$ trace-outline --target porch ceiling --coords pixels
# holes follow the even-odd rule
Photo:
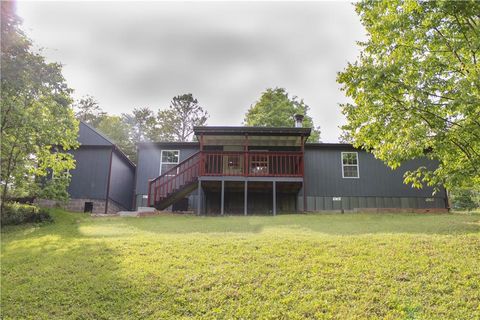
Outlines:
[[[248,146],[295,146],[300,147],[302,143],[302,139],[301,136],[273,136],[264,135],[260,136],[248,136]],[[231,135],[205,135],[203,138],[204,145],[220,145],[241,146],[245,145],[247,139],[245,136]]]

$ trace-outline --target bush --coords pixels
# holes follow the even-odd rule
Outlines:
[[[26,223],[54,222],[52,218],[47,210],[38,207],[33,205],[22,204],[15,202],[8,202],[10,203],[5,203],[3,211],[1,214],[1,225],[16,225]]]
[[[466,189],[456,189],[451,191],[451,199],[452,207],[457,210],[466,210],[470,211],[480,207],[480,192],[474,190]]]

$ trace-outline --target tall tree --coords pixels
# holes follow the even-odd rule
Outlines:
[[[21,21],[15,13],[14,2],[4,1],[1,5],[1,126],[1,165],[2,207],[7,194],[31,193],[35,190],[48,197],[61,198],[67,197],[66,189],[69,179],[68,169],[74,169],[74,159],[66,151],[77,146],[78,123],[74,118],[69,89],[61,72],[61,65],[54,63],[47,63],[44,57],[32,49],[32,44],[20,28]],[[50,179],[47,185],[42,184],[39,188],[34,188],[40,177],[45,176],[52,171],[56,174],[54,179]]]
[[[173,98],[168,109],[159,111],[157,115],[158,131],[158,138],[164,141],[186,141],[191,140],[194,126],[200,126],[205,125],[209,116],[207,111],[206,111],[198,104],[198,100],[194,98],[191,93],[177,96]]]
[[[89,95],[86,95],[76,102],[74,106],[76,110],[75,117],[76,115],[77,119],[95,127],[97,127],[100,122],[103,118],[108,114],[102,110],[95,98]]]
[[[130,140],[129,133],[130,132],[128,124],[124,122],[122,118],[118,116],[111,115],[104,115],[96,127],[98,130],[114,142],[132,161],[136,161],[136,151],[135,144]]]
[[[122,123],[128,130],[128,141],[123,142],[120,144],[127,146],[125,150],[133,162],[136,162],[136,143],[141,142],[156,141],[156,133],[157,123],[155,115],[153,111],[147,107],[135,108],[131,114],[122,114]]]
[[[134,108],[132,114],[122,114],[125,123],[130,124],[130,139],[135,143],[139,142],[152,141],[154,131],[157,125],[155,115],[153,111],[147,107],[143,107],[141,108]]]
[[[403,161],[425,156],[438,161],[439,165],[433,172],[421,167],[405,175],[405,181],[417,187],[427,184],[433,186],[444,184],[449,188],[480,186],[480,69],[479,65],[480,45],[480,1],[383,1],[366,0],[356,3],[356,10],[369,35],[367,41],[360,43],[362,51],[358,60],[348,65],[345,71],[339,73],[338,80],[348,96],[354,101],[341,106],[348,123],[343,128],[352,142],[369,150],[377,157],[393,168],[398,167]]]
[[[315,127],[312,119],[308,114],[309,106],[304,103],[303,99],[299,100],[297,96],[290,97],[284,88],[269,88],[264,92],[256,103],[250,107],[245,116],[244,124],[248,126],[292,127],[294,124],[294,114],[300,114],[304,115],[303,126],[312,128],[312,132],[308,142],[317,142],[320,138],[320,127]]]

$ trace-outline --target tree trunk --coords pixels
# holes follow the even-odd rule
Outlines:
[[[16,144],[18,140],[18,135],[15,139],[14,143],[11,148],[8,159],[4,184],[3,188],[2,193],[0,208],[2,214],[3,214],[5,201],[7,195],[8,189],[8,184],[10,181],[10,177],[12,170],[12,161],[14,153],[15,148],[15,144]]]

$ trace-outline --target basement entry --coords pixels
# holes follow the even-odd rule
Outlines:
[[[84,212],[87,213],[87,212],[92,213],[93,211],[93,202],[85,202],[84,207]]]

